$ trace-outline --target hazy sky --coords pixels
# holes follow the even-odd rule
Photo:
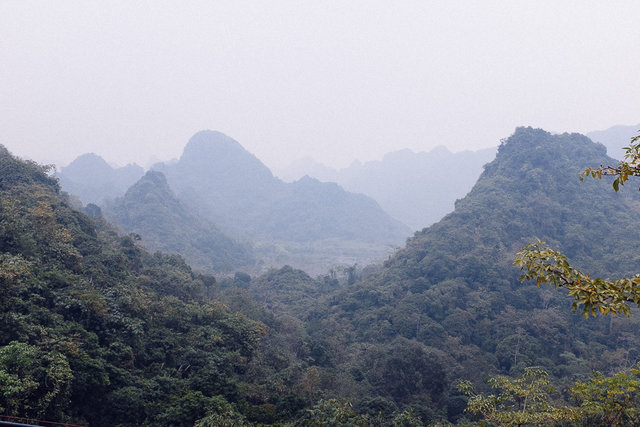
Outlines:
[[[443,144],[455,151],[495,146],[519,125],[531,125],[553,131],[584,132],[640,122],[640,1],[451,1],[352,1],[148,1],[46,1],[0,0],[0,143],[19,156],[64,166],[83,152],[95,152],[111,162],[147,164],[151,156],[164,160],[179,156],[190,136],[200,129],[216,129],[233,137],[270,167],[278,168],[307,155],[330,166],[347,166],[353,159],[372,160],[401,147],[423,152]]]

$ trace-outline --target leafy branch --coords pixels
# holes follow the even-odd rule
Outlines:
[[[612,183],[614,191],[618,192],[621,185],[628,181],[630,176],[640,176],[640,134],[631,139],[629,147],[622,147],[626,152],[623,160],[619,162],[618,166],[614,167],[610,166],[601,166],[597,168],[588,168],[583,171],[580,177],[581,182],[586,177],[602,179],[603,176],[618,176]]]
[[[598,311],[603,315],[624,313],[628,317],[631,309],[628,303],[632,302],[640,307],[640,275],[613,281],[608,279],[594,278],[571,266],[563,254],[547,247],[544,242],[539,241],[529,244],[517,253],[514,263],[525,272],[519,277],[519,281],[535,280],[537,285],[549,284],[557,288],[565,287],[569,290],[568,295],[573,296],[572,310],[576,312],[579,306],[583,305],[582,315],[586,317],[596,316]]]

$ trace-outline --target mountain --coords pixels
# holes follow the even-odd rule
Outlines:
[[[67,166],[63,168],[56,175],[62,187],[66,192],[78,196],[85,205],[91,203],[98,205],[109,199],[121,196],[134,183],[144,174],[144,170],[136,164],[132,164],[119,168],[115,168],[111,166],[99,156],[93,153],[88,153],[80,156]]]
[[[354,162],[347,168],[337,170],[326,167],[308,159],[295,162],[287,169],[279,173],[285,179],[292,180],[304,175],[310,175],[322,181],[336,182],[348,191],[364,194],[376,200],[386,212],[416,230],[432,224],[453,210],[455,200],[464,196],[471,188],[482,171],[483,165],[495,157],[495,148],[476,151],[450,152],[447,148],[440,146],[429,152],[416,153],[407,149],[401,150],[386,154],[382,160],[364,163]]]
[[[225,235],[211,222],[199,217],[184,204],[179,201],[169,187],[163,174],[155,171],[149,171],[141,179],[128,189],[124,196],[106,204],[103,209],[105,216],[114,223],[122,227],[125,231],[138,233],[144,243],[150,250],[182,254],[192,267],[205,272],[229,272],[239,268],[251,269],[255,263],[249,248],[234,241]]]
[[[377,272],[349,286],[338,286],[324,295],[311,311],[287,308],[287,314],[297,314],[307,326],[308,341],[319,344],[324,375],[336,382],[328,388],[347,393],[358,410],[371,413],[376,408],[411,407],[425,421],[456,420],[466,404],[454,386],[459,379],[472,380],[479,388],[486,388],[487,377],[497,374],[518,375],[527,366],[539,365],[548,371],[559,388],[587,375],[594,369],[613,373],[634,365],[624,355],[640,347],[640,339],[635,332],[640,325],[639,317],[585,319],[570,310],[572,300],[562,292],[520,283],[513,261],[518,250],[539,237],[568,256],[571,264],[596,276],[627,276],[638,272],[640,231],[636,225],[640,207],[635,187],[616,194],[606,180],[579,181],[580,172],[587,167],[614,161],[606,155],[605,147],[577,134],[553,135],[540,129],[520,128],[500,145],[496,158],[487,165],[470,193],[456,203],[454,211],[435,224],[418,232]],[[275,293],[268,295],[272,308],[284,305],[273,298],[288,298]],[[300,308],[309,307],[309,302],[301,299]],[[265,291],[257,287],[257,296]]]
[[[640,124],[632,126],[627,126],[619,125],[611,127],[605,130],[594,131],[586,134],[588,137],[594,141],[604,144],[607,148],[608,155],[618,160],[622,160],[624,153],[623,147],[628,146],[630,139],[640,133]]]
[[[362,252],[361,261],[371,254],[384,258],[392,247],[403,242],[410,232],[408,228],[384,212],[375,201],[365,196],[347,192],[337,185],[306,178],[293,183],[285,183],[272,175],[270,170],[236,141],[220,132],[202,131],[194,135],[187,144],[181,157],[175,164],[155,164],[152,169],[162,172],[179,199],[203,217],[217,224],[224,233],[258,241],[261,247],[269,246],[266,256],[278,257],[284,250],[286,260],[291,260],[306,251],[313,251],[305,259],[323,257],[323,266],[329,252],[333,253],[333,263],[338,262],[342,253],[356,247]],[[280,249],[274,249],[273,242],[281,242]],[[301,260],[300,265],[310,266],[308,262]]]

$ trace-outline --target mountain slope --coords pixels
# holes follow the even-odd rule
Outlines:
[[[587,136],[594,141],[604,144],[607,148],[607,154],[613,158],[621,160],[624,155],[623,147],[628,146],[630,138],[638,134],[640,130],[640,124],[632,126],[617,125],[604,130],[594,131],[587,133]]]
[[[306,242],[334,238],[367,242],[398,243],[404,240],[409,230],[383,212],[376,203],[364,197],[348,193],[336,186],[329,187],[316,181],[305,181],[288,185],[274,177],[266,166],[248,152],[236,141],[218,132],[202,131],[192,137],[178,163],[170,165],[155,165],[154,169],[162,171],[179,198],[222,227],[243,235],[264,240],[277,240]]]
[[[640,206],[635,190],[615,194],[607,182],[593,180],[579,181],[580,171],[589,166],[612,162],[606,155],[604,147],[578,134],[553,135],[540,129],[520,128],[500,146],[495,160],[488,164],[471,192],[457,203],[454,211],[436,224],[415,234],[405,247],[387,261],[381,271],[365,280],[326,295],[323,303],[305,317],[312,339],[331,344],[326,353],[334,355],[332,372],[340,378],[340,387],[356,396],[376,396],[396,406],[412,405],[426,421],[445,416],[455,420],[464,406],[453,385],[458,378],[470,379],[483,388],[488,376],[498,373],[518,374],[526,366],[536,365],[544,367],[560,382],[586,376],[595,368],[607,372],[627,368],[625,354],[640,345],[640,339],[633,332],[640,324],[639,319],[584,319],[570,311],[571,301],[560,292],[519,283],[517,270],[512,264],[516,252],[531,240],[541,238],[568,255],[572,264],[595,275],[614,276],[636,274],[639,265],[640,231],[636,225]],[[412,371],[421,353],[433,369],[442,370],[439,381],[430,383]],[[403,378],[404,386],[398,389],[392,378]],[[355,397],[354,403],[365,409],[368,403]]]
[[[163,174],[155,171],[149,171],[121,197],[106,205],[103,210],[106,217],[121,227],[127,232],[135,232],[140,234],[145,245],[152,250],[181,254],[194,268],[207,272],[228,272],[240,268],[251,268],[254,263],[249,248],[242,246],[220,232],[214,224],[199,217],[177,199],[169,187]]]

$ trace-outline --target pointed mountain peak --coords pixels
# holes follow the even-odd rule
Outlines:
[[[232,138],[218,131],[208,130],[202,130],[193,135],[188,142],[185,148],[183,156],[195,153],[201,153],[205,152],[216,153],[234,150],[239,151],[245,151],[241,144]]]
[[[253,259],[250,250],[234,241],[219,231],[215,224],[202,218],[179,200],[168,184],[164,174],[157,171],[149,171],[126,191],[125,195],[106,205],[104,211],[106,217],[120,226],[127,232],[135,232],[140,234],[144,243],[152,250],[180,253],[194,267],[207,272],[222,271],[232,271],[239,267],[253,265]]]
[[[125,193],[124,198],[133,200],[142,199],[149,197],[149,194],[162,195],[162,199],[167,199],[172,203],[177,203],[177,199],[175,200],[175,195],[168,184],[165,176],[162,172],[150,170],[129,188]]]
[[[243,148],[241,144],[232,138],[218,131],[203,130],[191,137],[184,150],[179,162],[181,166],[190,170],[197,170],[202,171],[211,176],[220,177],[235,177],[240,174],[251,176],[257,181],[266,179],[272,180],[273,176],[270,170],[256,157]]]
[[[72,176],[85,174],[89,171],[104,173],[111,173],[113,169],[102,157],[94,153],[86,153],[79,156],[69,164],[61,169],[61,173]]]
[[[156,185],[164,187],[169,188],[165,175],[161,172],[152,170],[150,170],[141,178],[139,182],[151,182]]]
[[[67,166],[62,168],[56,175],[59,179],[63,190],[79,197],[84,204],[92,203],[99,204],[106,200],[121,196],[134,183],[144,174],[144,170],[136,164],[130,164],[124,167],[112,167],[100,156],[94,153],[86,153],[78,157]]]

